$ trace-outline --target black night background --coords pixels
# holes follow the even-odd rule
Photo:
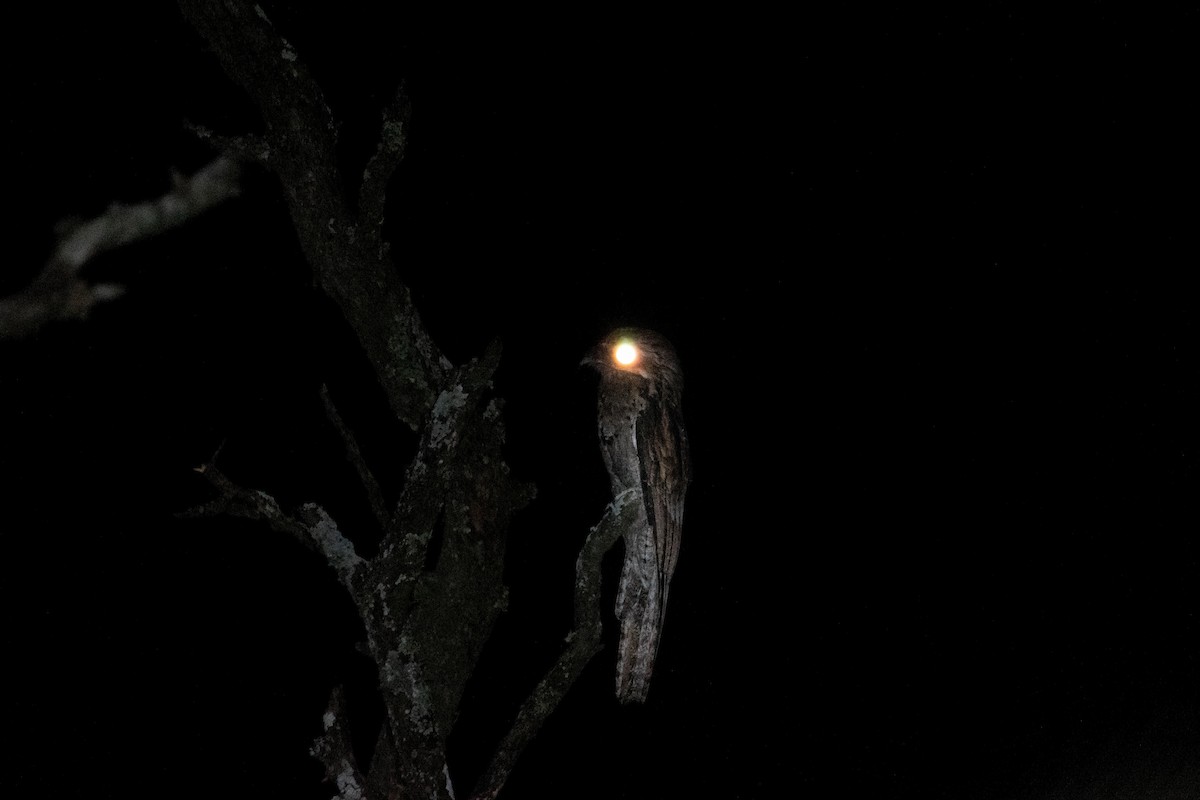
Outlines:
[[[509,464],[539,495],[514,521],[507,556],[509,607],[488,647],[451,745],[451,769],[468,785],[570,629],[574,557],[610,497],[595,435],[595,375],[577,366],[585,351],[616,325],[650,326],[677,344],[687,379],[684,402],[696,469],[658,666],[645,707],[622,707],[612,698],[613,636],[522,758],[502,798],[1200,798],[1200,603],[1197,505],[1196,176],[1197,15],[1093,3],[1057,17],[998,2],[945,12],[900,10],[766,16],[728,9],[659,14],[605,7],[544,15],[505,7],[434,15],[364,3],[261,3],[322,84],[342,128],[346,164],[366,163],[385,101],[402,78],[413,102],[409,151],[391,188],[387,230],[398,265],[436,342],[459,364],[500,338]],[[32,339],[0,342],[0,604],[7,683],[0,797],[330,797],[309,751],[332,685],[346,683],[369,714],[370,662],[354,651],[361,634],[353,608],[324,563],[288,538],[246,522],[178,518],[212,492],[193,470],[219,448],[226,473],[291,505],[321,502],[353,538],[370,518],[318,396],[326,383],[385,485],[400,480],[410,434],[395,421],[338,311],[314,290],[274,178],[251,168],[241,197],[170,234],[98,257],[86,274],[128,290],[84,322],[49,326]],[[255,129],[255,111],[169,2],[46,6],[10,23],[5,56],[8,244],[0,295],[21,289],[49,256],[56,222],[155,196],[214,156],[184,120],[230,135]]]

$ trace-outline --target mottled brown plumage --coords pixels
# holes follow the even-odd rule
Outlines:
[[[620,702],[645,701],[658,648],[671,578],[678,560],[685,493],[691,476],[688,443],[680,408],[683,379],[680,363],[671,343],[653,331],[625,327],[608,335],[583,360],[599,371],[598,417],[600,442],[614,497],[631,488],[641,489],[643,504],[637,523],[624,533],[625,553],[615,612],[621,624],[619,643],[616,692]],[[634,360],[622,364],[616,349],[623,344],[633,345]]]

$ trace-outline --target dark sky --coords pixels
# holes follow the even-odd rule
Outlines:
[[[609,327],[643,324],[673,339],[684,363],[695,475],[659,665],[645,708],[620,708],[612,697],[613,648],[596,659],[513,774],[506,798],[1008,798],[1195,797],[1200,781],[1200,557],[1197,542],[1197,297],[1184,280],[1196,267],[1196,14],[1136,16],[1102,3],[1063,19],[997,4],[955,13],[850,13],[780,19],[729,10],[657,16],[608,8],[556,17],[493,9],[486,16],[380,12],[364,1],[317,12],[312,4],[262,3],[327,90],[353,172],[370,152],[380,107],[404,77],[413,103],[410,150],[394,184],[388,229],[399,266],[436,341],[459,364],[500,336],[511,465],[540,495],[514,524],[507,558],[512,607],[486,653],[450,752],[460,776],[476,771],[521,695],[555,656],[567,628],[574,555],[608,499],[594,431],[595,379],[576,364]],[[174,515],[209,496],[192,469],[219,447],[228,473],[291,504],[322,502],[354,536],[366,518],[316,392],[326,382],[383,478],[398,479],[405,440],[336,313],[314,293],[275,181],[251,171],[244,196],[180,231],[97,259],[87,274],[129,289],[85,323],[52,326],[31,341],[0,344],[0,609],[9,679],[0,796],[41,797],[328,797],[307,751],[333,684],[369,685],[352,610],[327,569],[291,541],[243,523],[179,521]],[[256,124],[252,109],[168,3],[43,9],[10,31],[29,47],[6,52],[9,251],[0,292],[19,288],[48,257],[56,221],[163,193],[171,168],[191,173],[213,155],[182,130],[185,118],[232,135]]]

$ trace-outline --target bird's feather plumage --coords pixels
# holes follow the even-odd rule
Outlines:
[[[643,505],[638,521],[624,533],[625,553],[615,611],[620,623],[617,672],[617,697],[623,702],[644,701],[657,654],[671,579],[679,557],[685,493],[690,479],[690,455],[680,407],[683,383],[681,367],[673,346],[663,337],[650,330],[625,328],[612,332],[584,360],[598,369],[601,379],[598,400],[598,425],[604,462],[608,471],[614,497],[629,488],[641,489]],[[632,344],[636,355],[628,364],[619,361],[616,348],[623,343]]]

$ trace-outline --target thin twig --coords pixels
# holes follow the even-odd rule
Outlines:
[[[266,138],[260,135],[246,134],[232,136],[219,134],[204,126],[185,120],[182,126],[198,139],[208,144],[218,151],[248,161],[269,165],[271,152],[270,145]]]
[[[355,578],[367,562],[357,554],[353,545],[340,531],[334,520],[319,506],[309,503],[301,507],[295,517],[284,513],[275,498],[265,492],[247,489],[233,482],[210,462],[195,469],[219,492],[218,498],[182,513],[184,518],[204,518],[226,515],[267,522],[274,530],[291,535],[305,546],[321,555],[334,570],[345,587],[352,591]]]
[[[389,516],[380,485],[363,457],[356,438],[344,421],[333,402],[326,385],[322,384],[320,394],[327,416],[341,437],[348,461],[354,466],[367,496],[368,502],[382,532],[387,529]]]

